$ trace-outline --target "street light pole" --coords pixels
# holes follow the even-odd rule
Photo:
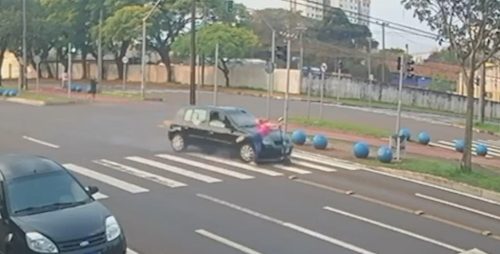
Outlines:
[[[385,73],[386,59],[386,49],[385,30],[386,24],[384,21],[382,24],[382,46],[383,62],[381,70],[381,75],[382,83],[385,83],[386,81],[386,76],[385,78],[386,71]]]
[[[144,99],[145,97],[145,85],[146,79],[145,81],[146,65],[146,27],[146,23],[149,18],[153,13],[158,6],[163,0],[158,0],[154,5],[150,11],[142,20],[142,42],[141,63],[141,98]]]
[[[26,9],[26,0],[23,0],[22,4],[23,14],[23,29],[22,34],[23,32],[22,39],[22,47],[23,47],[22,51],[23,57],[22,72],[23,76],[20,89],[26,89],[27,91],[27,41],[26,43],[27,37],[27,30]]]
[[[98,75],[97,76],[98,84],[102,85],[103,74],[102,72],[103,68],[102,66],[103,62],[102,49],[102,31],[103,15],[103,11],[101,8],[99,16],[99,22],[98,41],[98,56],[97,69],[98,67],[97,73]]]
[[[293,3],[294,2],[290,1],[290,17],[288,26],[287,41],[287,61],[286,68],[287,70],[286,81],[285,99],[284,106],[284,116],[283,114],[284,122],[284,132],[286,136],[287,134],[288,128],[288,124],[289,102],[289,95],[290,85],[291,63],[291,52],[292,40],[291,35],[291,23],[293,8]]]
[[[71,93],[72,79],[72,44],[70,43],[68,43],[68,79],[68,88],[67,93],[68,91],[68,97],[71,97]]]
[[[192,0],[191,7],[191,53],[190,74],[190,105],[195,105],[196,103],[196,0]]]
[[[214,87],[213,102],[214,106],[217,106],[218,94],[218,71],[219,53],[219,43],[216,44],[215,55],[214,74]]]

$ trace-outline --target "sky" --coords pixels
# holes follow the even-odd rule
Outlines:
[[[371,16],[374,17],[420,29],[431,32],[431,31],[426,24],[422,23],[416,18],[413,17],[413,12],[405,9],[401,4],[401,0],[371,0]],[[409,46],[410,53],[415,55],[424,57],[439,49],[437,42],[431,39],[419,37],[407,34],[406,33],[386,28],[386,48],[404,48],[407,43]],[[276,8],[284,8],[290,5],[285,0],[235,0],[235,2],[242,3],[248,7],[253,9]],[[372,24],[370,28],[373,34],[374,39],[380,42],[382,41],[382,30],[380,25],[374,25]]]

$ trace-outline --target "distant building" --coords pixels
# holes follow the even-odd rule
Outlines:
[[[487,64],[486,69],[486,82],[485,86],[486,94],[486,98],[489,100],[500,102],[500,62],[495,63],[491,63]],[[460,75],[460,80],[457,85],[457,93],[463,95],[467,95],[466,81],[464,78],[463,72]],[[480,93],[480,84],[481,70],[476,71],[476,80],[474,90],[474,97],[479,99]]]
[[[11,79],[18,78],[19,76],[20,70],[19,63],[14,54],[10,52],[6,51],[4,55],[4,59],[1,70],[0,69],[1,75],[2,79]]]
[[[308,0],[306,3],[297,1],[292,2],[292,8],[296,11],[301,12],[304,17],[312,18],[319,20],[323,19],[325,15],[325,11],[324,7],[326,6],[326,13],[329,9],[329,7],[333,7],[338,8],[343,10],[349,19],[351,23],[356,24],[369,26],[368,18],[370,14],[371,4],[371,0]]]

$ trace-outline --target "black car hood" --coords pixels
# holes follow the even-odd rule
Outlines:
[[[257,127],[254,127],[250,128],[245,128],[241,131],[251,136],[253,136],[260,135],[262,139],[263,138],[269,139],[273,141],[281,141],[284,139],[286,139],[286,135],[284,135],[284,131],[283,131],[279,129],[272,129],[268,132],[264,134],[259,131],[261,130]]]
[[[24,232],[29,232],[36,231],[48,237],[54,241],[58,242],[79,239],[105,232],[105,219],[112,214],[108,211],[104,206],[98,202],[94,201],[80,206],[42,213],[17,217],[13,217],[12,221],[18,225]]]

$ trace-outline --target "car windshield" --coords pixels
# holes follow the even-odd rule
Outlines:
[[[76,180],[67,173],[63,171],[49,173],[37,175],[37,174],[13,180],[7,184],[9,209],[12,216],[18,216],[39,213],[80,205],[91,201],[90,197]]]
[[[251,114],[243,110],[236,110],[228,112],[229,117],[230,117],[236,126],[246,128],[251,128],[256,126],[257,125],[257,121],[255,117]]]

